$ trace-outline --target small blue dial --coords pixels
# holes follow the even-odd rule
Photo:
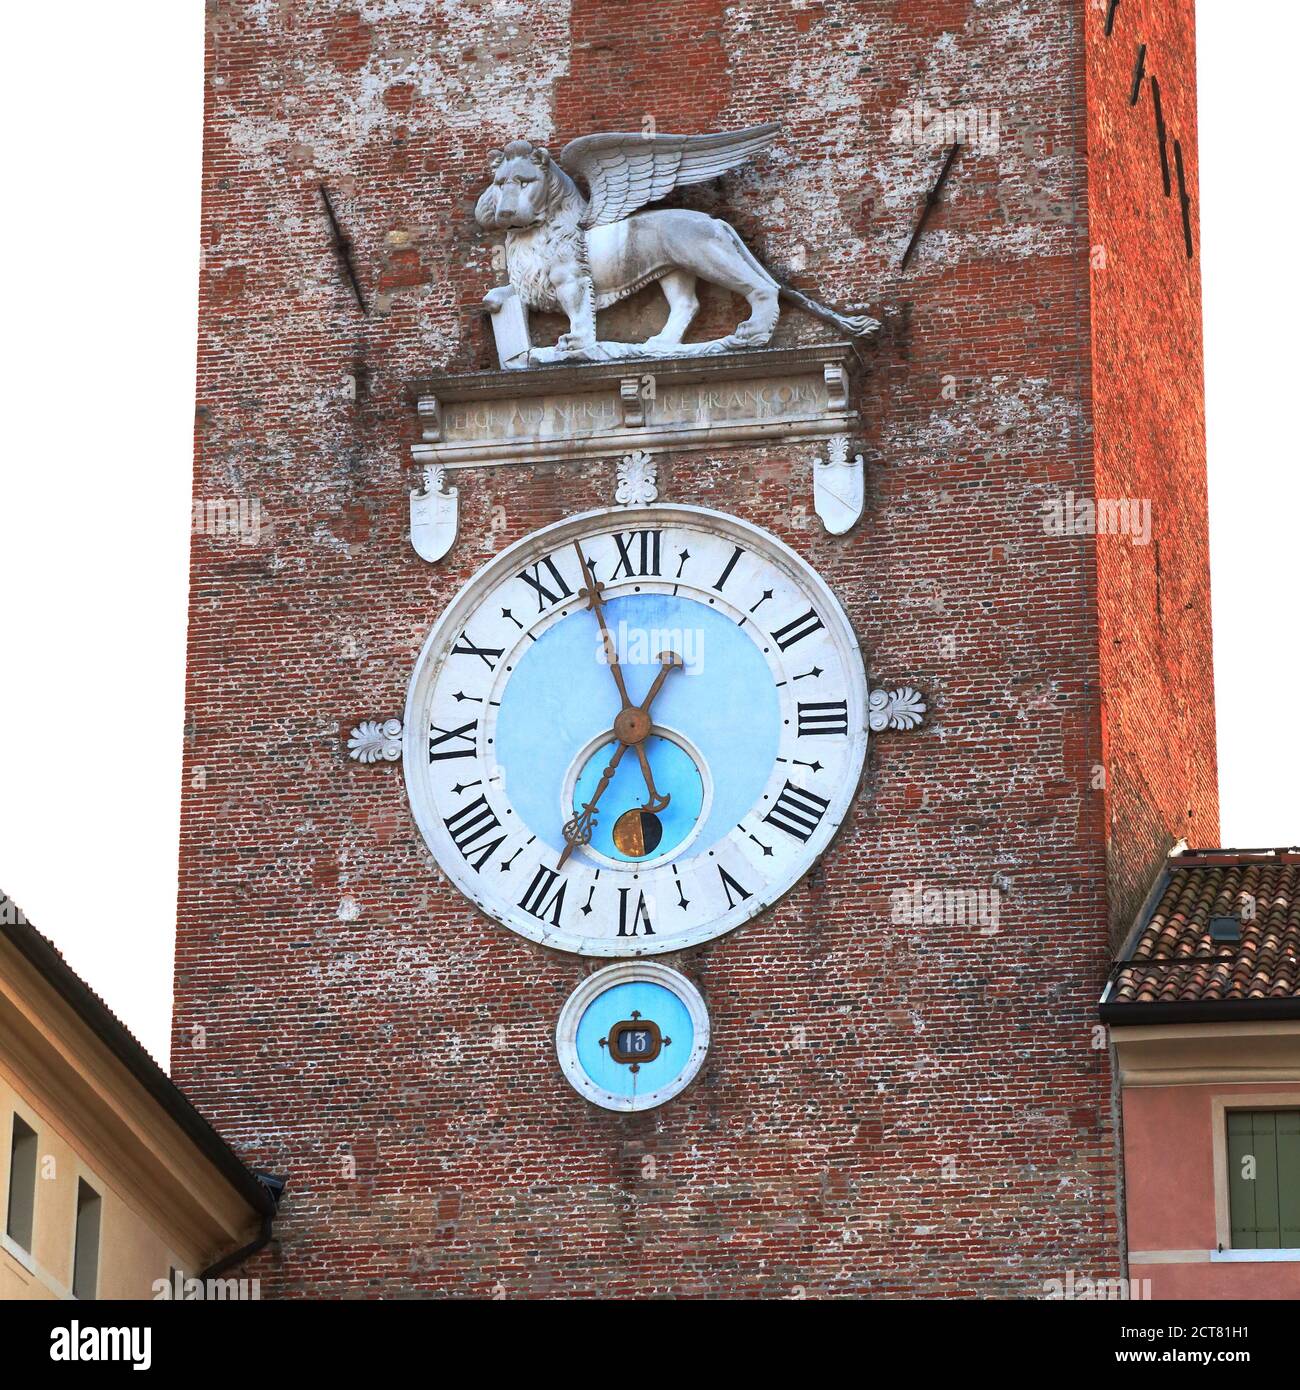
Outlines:
[[[577,1027],[576,1048],[579,1065],[597,1087],[615,1096],[645,1095],[668,1086],[684,1069],[693,1056],[694,1028],[688,1009],[677,995],[657,982],[635,981],[617,984],[598,995],[584,1011]],[[655,1055],[650,1061],[641,1060],[637,1050],[642,1047],[650,1025],[654,1026]],[[620,1049],[619,1044],[625,1040],[610,1034],[620,1024],[644,1025],[646,1033],[634,1027],[622,1030],[634,1036]]]

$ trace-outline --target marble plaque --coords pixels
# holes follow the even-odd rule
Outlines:
[[[684,450],[823,438],[852,432],[858,418],[851,405],[851,381],[858,359],[850,343],[823,346],[759,350],[696,358],[661,359],[651,362],[571,365],[432,378],[414,388],[423,439],[411,449],[416,463],[452,468],[620,455],[632,451]]]

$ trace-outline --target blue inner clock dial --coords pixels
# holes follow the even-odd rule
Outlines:
[[[726,612],[683,595],[643,592],[608,597],[604,609],[632,702],[641,703],[660,670],[659,651],[675,650],[686,662],[664,682],[651,709],[654,725],[680,733],[697,750],[705,766],[697,768],[683,750],[666,738],[653,736],[644,744],[657,788],[673,799],[659,815],[663,835],[653,854],[660,859],[691,834],[702,808],[705,785],[712,785],[712,803],[692,850],[701,852],[729,833],[759,800],[778,754],[782,722],[779,698],[768,663],[751,634]],[[507,796],[532,833],[558,853],[566,847],[562,828],[608,765],[600,750],[591,754],[579,777],[578,806],[565,809],[561,796],[574,761],[602,734],[611,730],[621,705],[593,614],[583,607],[556,622],[520,652],[502,692],[492,749]],[[621,760],[615,779],[600,798],[592,847],[607,858],[626,861],[611,839],[618,815],[647,801],[645,780],[631,749]]]
[[[623,862],[651,863],[674,851],[695,829],[704,804],[705,784],[701,773],[688,753],[667,737],[652,735],[644,744],[657,791],[671,797],[667,808],[638,812],[649,796],[639,761],[629,753],[621,759],[600,800],[590,848],[605,857]],[[618,745],[613,739],[591,753],[576,780],[571,797],[574,810],[590,800]],[[622,824],[624,832],[616,835],[616,826]]]

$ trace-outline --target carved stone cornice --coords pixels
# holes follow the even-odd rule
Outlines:
[[[416,463],[455,468],[562,461],[623,455],[639,449],[648,453],[795,442],[852,433],[859,422],[851,403],[858,356],[850,342],[722,353],[704,357],[668,357],[636,362],[594,362],[435,376],[415,384],[410,391],[421,425],[422,440],[411,448]]]

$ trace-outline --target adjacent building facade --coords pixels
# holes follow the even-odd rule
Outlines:
[[[246,1167],[103,1004],[6,897],[0,896],[0,1184],[4,1223],[0,1233],[0,1299],[143,1299],[202,1296],[193,1283],[219,1274],[230,1256],[250,1252],[268,1240],[278,1184],[268,1186]]]
[[[1101,1018],[1109,1025],[1122,1101],[1127,1248],[1132,1279],[1145,1280],[1154,1298],[1295,1299],[1300,1296],[1300,850],[1241,851],[1210,849],[1175,853],[1158,879],[1118,958],[1100,1005]]]

